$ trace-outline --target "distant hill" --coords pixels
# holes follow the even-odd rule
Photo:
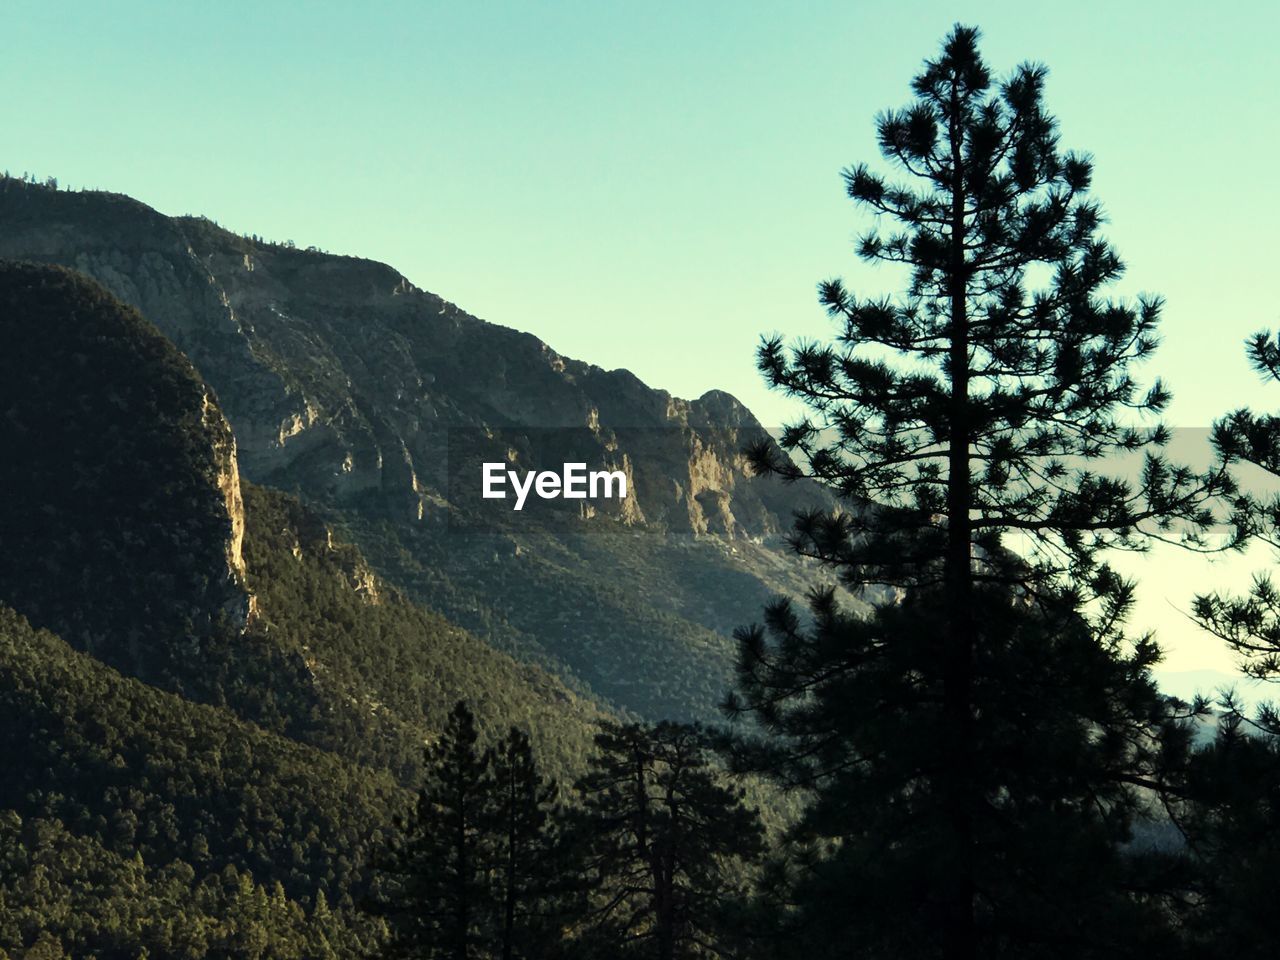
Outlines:
[[[365,552],[377,573],[506,653],[546,667],[605,706],[646,716],[710,718],[731,677],[731,629],[753,618],[770,595],[803,591],[818,574],[792,557],[783,540],[794,510],[833,504],[823,488],[749,477],[741,449],[766,433],[747,409],[727,394],[713,392],[689,402],[648,387],[626,370],[608,371],[560,355],[534,336],[476,319],[379,263],[271,244],[229,233],[206,219],[165,217],[133,199],[113,194],[60,192],[14,180],[0,181],[0,255],[65,265],[94,278],[149,319],[187,355],[214,390],[236,437],[241,470],[253,482],[295,493]],[[559,463],[566,455],[626,471],[634,494],[624,505],[599,504],[593,516],[541,513],[474,525],[472,481],[450,476],[450,453],[462,444],[525,468]]]

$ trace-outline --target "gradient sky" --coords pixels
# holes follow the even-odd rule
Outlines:
[[[1166,295],[1165,344],[1151,368],[1174,387],[1173,424],[1201,427],[1232,406],[1280,407],[1280,386],[1267,387],[1247,368],[1240,343],[1252,330],[1280,324],[1272,293],[1280,218],[1280,81],[1276,74],[1280,5],[1267,2],[1081,2],[1052,6],[1014,2],[566,3],[40,3],[6,0],[0,40],[0,169],[131,194],[167,214],[202,213],[235,230],[388,261],[415,282],[485,319],[532,331],[561,352],[608,367],[627,366],[651,384],[690,397],[717,386],[735,393],[769,425],[784,418],[789,407],[759,384],[751,354],[762,331],[822,336],[829,328],[812,292],[817,280],[841,273],[859,293],[890,292],[898,278],[855,261],[850,239],[868,224],[843,197],[840,168],[876,158],[873,116],[907,100],[909,79],[956,20],[982,27],[985,55],[999,73],[1027,58],[1049,65],[1048,105],[1061,121],[1063,143],[1096,156],[1095,190],[1110,216],[1109,234],[1130,266],[1119,292]],[[1181,670],[1223,664],[1222,654],[1174,637],[1182,618],[1158,613],[1200,575],[1171,560],[1144,596]]]

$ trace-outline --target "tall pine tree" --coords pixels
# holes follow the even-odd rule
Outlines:
[[[878,118],[880,150],[907,180],[897,185],[863,164],[844,171],[848,196],[891,226],[870,230],[857,244],[861,258],[906,269],[899,297],[855,297],[839,279],[820,284],[820,299],[841,328],[835,344],[763,342],[758,363],[770,385],[808,404],[813,414],[783,430],[784,457],[765,443],[750,451],[757,470],[787,478],[816,477],[845,497],[848,509],[799,517],[792,539],[797,549],[835,568],[844,583],[880,605],[871,620],[860,624],[841,614],[829,593],[816,594],[809,626],[784,603],[769,610],[766,627],[742,631],[738,694],[727,702],[730,713],[751,712],[781,738],[769,748],[739,751],[739,760],[818,790],[819,800],[804,825],[819,851],[811,873],[852,864],[846,850],[864,818],[883,819],[878,864],[856,863],[846,886],[848,904],[889,874],[901,880],[897,938],[885,950],[966,960],[997,953],[1021,936],[1023,954],[1067,956],[1107,955],[1106,945],[1070,942],[1077,932],[1059,926],[1051,944],[1003,894],[1067,889],[1051,871],[1074,871],[1080,884],[1103,863],[1119,889],[1133,861],[1107,862],[1167,750],[1185,741],[1146,675],[1159,652],[1150,639],[1128,640],[1121,629],[1133,589],[1104,562],[1108,549],[1141,549],[1156,539],[1204,548],[1215,499],[1236,493],[1225,462],[1202,474],[1169,463],[1160,451],[1169,433],[1157,419],[1170,397],[1159,381],[1141,390],[1130,369],[1156,349],[1159,298],[1123,302],[1105,294],[1124,266],[1099,232],[1103,213],[1088,193],[1093,170],[1087,156],[1060,150],[1055,122],[1042,105],[1046,69],[1027,64],[997,83],[978,52],[978,31],[958,25],[912,83],[914,102]],[[1097,849],[1095,861],[1036,862],[1031,822],[1060,831],[1078,819],[1081,849]],[[1091,463],[1113,454],[1141,459],[1136,479],[1109,476]],[[1102,911],[1114,916],[1136,901],[1120,897]],[[857,912],[824,903],[827,921]],[[1071,850],[1072,840],[1059,832],[1051,843]],[[892,902],[872,912],[889,921]]]
[[[506,737],[489,752],[494,785],[489,825],[492,842],[491,884],[498,914],[494,932],[495,954],[503,960],[539,960],[551,957],[560,941],[560,927],[568,921],[567,911],[575,890],[566,877],[568,860],[562,841],[556,784],[540,776],[528,736],[513,726]]]
[[[581,861],[575,871],[590,882],[594,899],[582,941],[590,956],[624,957],[635,956],[666,960],[682,958],[734,956],[725,946],[730,937],[723,924],[724,913],[746,878],[744,869],[760,855],[763,833],[756,812],[743,804],[741,791],[727,785],[711,764],[705,735],[699,727],[666,722],[651,726],[606,724],[596,739],[597,749],[589,770],[577,785],[581,808],[576,844]]]
[[[412,816],[403,821],[394,847],[385,853],[374,881],[373,905],[391,927],[393,955],[448,960],[527,960],[556,957],[577,887],[565,881],[568,856],[561,842],[562,813],[556,801],[557,786],[540,775],[528,735],[513,726],[500,742],[482,751],[473,715],[462,700],[452,710],[440,740],[427,750],[424,780]]]
[[[478,750],[475,720],[465,702],[460,701],[451,712],[439,741],[427,750],[425,778],[412,815],[402,824],[403,834],[382,868],[376,899],[393,932],[392,952],[395,956],[471,960],[490,956],[487,937],[493,921],[493,901],[487,877],[492,851],[488,829],[492,821],[493,780],[488,753]]]

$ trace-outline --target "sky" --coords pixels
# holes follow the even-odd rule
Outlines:
[[[4,0],[0,50],[0,169],[129,194],[168,214],[203,214],[236,231],[378,259],[479,317],[535,333],[560,352],[607,368],[627,367],[651,385],[691,398],[715,387],[735,393],[769,426],[790,416],[790,404],[765,389],[752,364],[761,333],[821,337],[831,330],[814,294],[817,281],[839,275],[859,294],[891,293],[901,278],[855,260],[851,242],[870,222],[845,199],[839,171],[854,162],[877,162],[873,117],[908,100],[910,79],[955,21],[980,26],[985,57],[999,74],[1028,59],[1048,64],[1047,105],[1059,117],[1063,144],[1095,156],[1094,190],[1109,216],[1108,234],[1129,266],[1117,294],[1158,293],[1167,298],[1163,347],[1149,368],[1173,386],[1172,424],[1200,428],[1233,407],[1280,408],[1280,385],[1266,385],[1247,367],[1241,343],[1253,330],[1280,325],[1272,291],[1280,216],[1280,83],[1275,72],[1280,3],[1080,2],[1055,6],[1014,2],[489,3],[375,2],[57,3]],[[1203,575],[1199,564],[1155,558],[1141,610],[1171,646],[1169,671],[1231,669],[1220,650],[1192,637],[1174,606]],[[1238,580],[1239,565],[1214,575]]]

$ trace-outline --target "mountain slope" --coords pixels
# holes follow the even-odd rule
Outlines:
[[[19,263],[1,263],[0,272],[0,464],[0,579],[4,598],[41,626],[50,627],[115,666],[156,677],[170,666],[166,642],[175,632],[206,634],[219,623],[243,627],[250,608],[241,553],[244,521],[234,438],[212,394],[186,358],[148,322],[81,275],[66,270]]]
[[[197,701],[224,705],[242,718],[408,779],[420,761],[421,744],[459,697],[471,700],[481,721],[494,728],[518,720],[545,741],[551,762],[566,770],[588,745],[595,711],[537,667],[520,664],[379,583],[357,549],[343,545],[316,516],[282,493],[240,487],[234,441],[212,393],[184,357],[147,322],[83,276],[56,267],[0,263],[0,326],[13,349],[0,354],[0,490],[0,525],[6,549],[0,555],[0,600],[105,663]]]
[[[432,611],[423,609],[374,574],[358,549],[343,542],[314,514],[287,494],[245,485],[247,529],[245,551],[247,579],[257,598],[257,614],[243,640],[262,651],[273,651],[264,664],[285,662],[290,669],[248,670],[244,656],[232,659],[218,690],[232,707],[257,697],[240,711],[300,739],[357,762],[392,771],[403,782],[416,782],[423,744],[442,728],[448,712],[458,699],[468,700],[483,730],[498,731],[513,723],[529,730],[551,772],[565,779],[577,773],[588,750],[600,712],[544,670],[512,659]],[[238,696],[233,685],[242,684],[246,695]]]
[[[346,956],[367,924],[355,911],[350,896],[361,888],[366,852],[407,799],[388,774],[360,768],[324,751],[272,734],[214,707],[195,704],[120,674],[48,633],[36,631],[10,609],[0,609],[0,751],[8,759],[0,787],[0,951],[30,946],[41,936],[54,937],[75,956],[137,956],[143,946],[161,956],[265,955],[246,948],[255,940],[275,940],[270,956]],[[341,915],[325,919],[323,932],[308,924],[322,900],[331,900]],[[312,952],[327,934],[335,948]]]
[[[750,477],[740,450],[765,432],[747,410],[725,393],[685,401],[647,387],[627,371],[607,371],[559,355],[535,337],[476,319],[378,263],[265,243],[229,233],[202,219],[165,217],[127,197],[59,192],[9,180],[0,182],[0,254],[65,264],[94,277],[145,314],[190,357],[217,392],[236,435],[243,472],[253,481],[295,492],[364,550],[380,573],[498,648],[547,667],[608,705],[652,717],[711,717],[730,676],[731,628],[753,618],[770,594],[803,590],[815,573],[793,559],[781,540],[795,509],[832,505],[821,488]],[[476,515],[478,478],[452,472],[449,457],[460,449],[524,469],[560,463],[566,456],[627,472],[633,496],[623,503],[596,502],[593,515]]]
[[[182,355],[145,320],[86,278],[56,267],[0,262],[0,327],[11,350],[0,352],[0,523],[0,717],[0,955],[107,957],[163,956],[328,957],[359,955],[378,938],[378,924],[357,912],[371,853],[408,803],[424,752],[456,699],[469,700],[488,740],[515,724],[529,732],[549,773],[569,780],[581,769],[599,711],[540,668],[510,658],[379,580],[361,554],[291,495],[240,483],[232,438],[212,392]],[[32,627],[29,617],[68,635]]]

